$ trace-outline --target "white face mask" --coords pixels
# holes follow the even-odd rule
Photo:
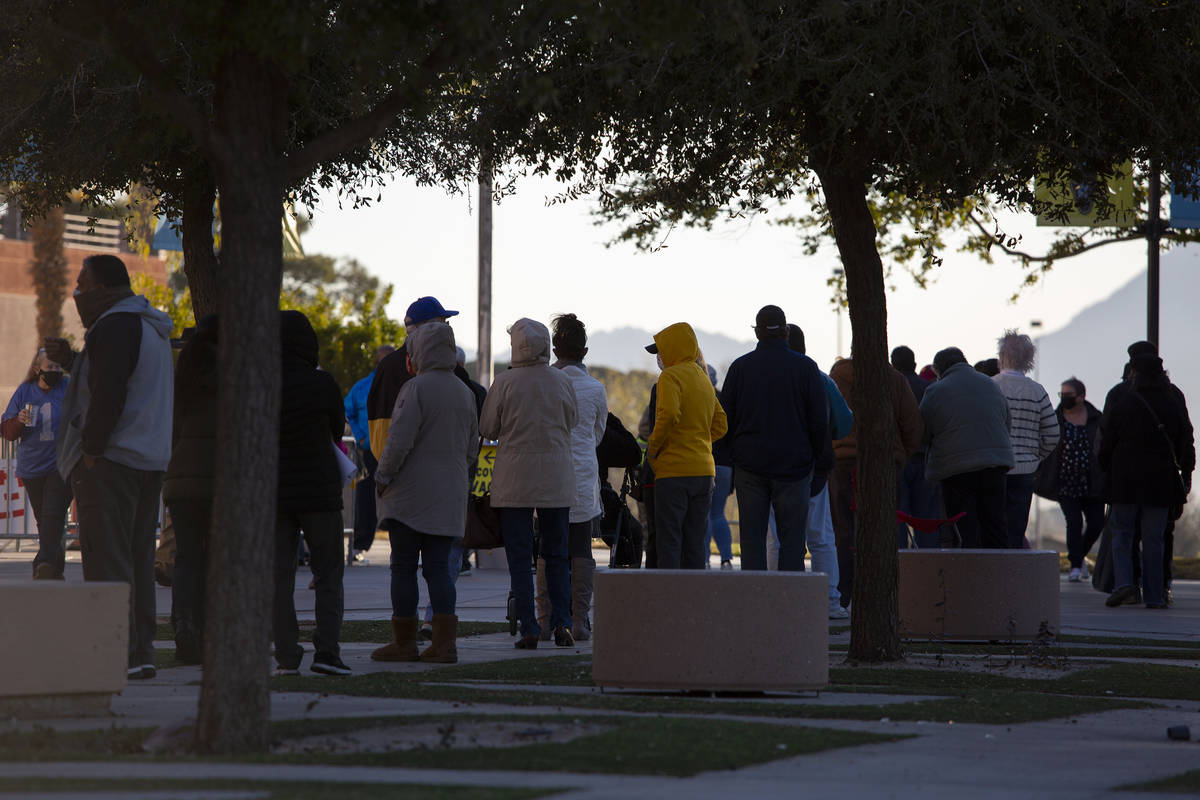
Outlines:
[[[665,369],[661,354],[656,354],[656,360],[658,369],[661,371]]]

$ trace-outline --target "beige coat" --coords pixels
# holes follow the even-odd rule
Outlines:
[[[547,326],[523,317],[509,329],[512,346],[512,368],[496,376],[483,407],[480,425],[482,436],[499,441],[491,487],[491,506],[496,507],[562,508],[571,506],[575,499],[576,489],[571,434],[577,420],[577,403],[571,380],[563,371],[550,367],[551,339]]]
[[[456,537],[463,536],[470,483],[479,449],[479,439],[474,395],[454,373],[456,354],[452,330],[443,322],[431,322],[414,329],[407,342],[407,351],[416,375],[400,389],[375,477],[379,490],[377,513],[379,520],[392,518],[423,534]]]

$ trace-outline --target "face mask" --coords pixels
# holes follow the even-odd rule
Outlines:
[[[63,377],[63,373],[60,371],[41,371],[40,376],[41,380],[51,389],[55,388],[61,381]]]
[[[1077,404],[1077,397],[1073,396],[1069,396],[1067,397],[1063,397],[1061,400],[1062,407],[1067,410],[1073,409]]]
[[[117,302],[127,297],[133,296],[132,290],[128,287],[103,287],[84,292],[75,289],[73,296],[82,324],[86,328],[90,328],[100,316]]]

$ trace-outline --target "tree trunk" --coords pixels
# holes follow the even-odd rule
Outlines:
[[[218,281],[219,263],[214,248],[212,229],[214,218],[215,185],[207,165],[200,165],[188,171],[183,197],[182,244],[184,259],[184,270],[188,280],[194,314],[196,321],[212,313],[217,313],[219,302]]]
[[[224,143],[214,169],[222,203],[223,234],[219,273],[220,352],[216,479],[207,592],[205,659],[195,745],[203,752],[231,754],[265,751],[269,745],[269,627],[273,585],[281,378],[279,303],[282,263],[281,205],[284,186],[280,148],[286,132],[286,85],[268,63],[237,53],[227,57],[219,71],[215,96],[216,134]]]
[[[865,174],[837,168],[818,168],[818,172],[844,268],[852,332],[853,384],[851,403],[854,409],[858,460],[856,489],[855,574],[852,598],[851,641],[848,656],[850,660],[873,662],[895,660],[902,657],[898,633],[897,570],[897,468],[894,456],[898,436],[889,375],[886,296],[882,265],[876,246],[876,231],[866,199],[867,183]]]
[[[63,327],[62,306],[66,296],[67,284],[67,264],[64,252],[65,213],[60,206],[49,210],[40,218],[31,222],[29,226],[33,244],[33,259],[30,265],[30,272],[35,290],[37,314],[36,321],[39,348],[43,338],[61,336]]]

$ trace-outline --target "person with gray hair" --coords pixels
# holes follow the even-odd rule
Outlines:
[[[963,511],[967,515],[957,524],[964,548],[1004,548],[1007,543],[1005,520],[1005,475],[1015,465],[1009,434],[1009,410],[1002,392],[991,379],[975,371],[958,348],[951,347],[935,354],[933,366],[940,379],[926,388],[920,407],[925,426],[925,443],[927,455],[926,476],[930,482],[940,482],[945,514],[949,518]]]
[[[1006,477],[1005,512],[1008,547],[1017,549],[1024,547],[1026,530],[1036,479],[1035,474],[1040,463],[1054,452],[1059,443],[1060,431],[1056,413],[1044,387],[1027,376],[1035,362],[1036,348],[1029,336],[1010,328],[997,341],[1000,373],[992,378],[1003,394],[1008,405],[1010,414],[1009,430],[1015,464]]]

